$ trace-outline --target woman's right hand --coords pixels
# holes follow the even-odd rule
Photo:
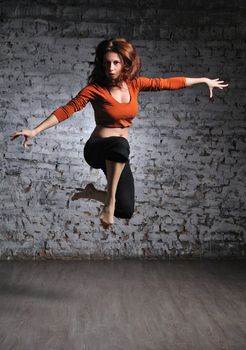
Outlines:
[[[23,141],[23,146],[25,147],[27,146],[29,141],[35,136],[36,136],[36,133],[34,129],[23,129],[19,131],[14,133],[11,136],[10,134],[11,140],[11,141],[20,136],[24,136],[25,138],[24,143]]]

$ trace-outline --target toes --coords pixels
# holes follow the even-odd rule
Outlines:
[[[109,217],[111,216],[106,215],[106,217],[104,213],[102,213],[100,217],[100,220],[103,227],[107,229],[108,228],[110,228],[113,224],[114,222],[112,218]]]
[[[110,229],[112,226],[112,224],[104,221],[101,217],[100,219],[101,223],[104,229]]]

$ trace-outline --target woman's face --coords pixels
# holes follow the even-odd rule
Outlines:
[[[117,53],[113,52],[107,52],[104,56],[104,63],[105,71],[106,75],[109,80],[114,80],[118,78],[122,71],[124,65],[120,58],[120,57]]]

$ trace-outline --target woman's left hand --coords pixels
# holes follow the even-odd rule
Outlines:
[[[219,78],[214,79],[210,79],[208,77],[206,82],[208,86],[210,94],[210,98],[212,98],[213,94],[212,93],[213,88],[216,88],[223,89],[223,88],[228,86],[230,84],[221,84],[225,82],[224,81],[220,81]]]

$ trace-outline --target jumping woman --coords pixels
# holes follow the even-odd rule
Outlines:
[[[89,184],[71,197],[72,201],[81,198],[87,198],[99,201],[104,204],[100,215],[100,220],[104,228],[108,228],[114,223],[114,216],[120,218],[131,218],[134,211],[134,182],[129,162],[129,156],[130,150],[128,140],[128,131],[138,111],[138,94],[142,91],[174,90],[184,88],[195,84],[204,83],[208,86],[211,99],[213,88],[223,89],[229,85],[218,79],[178,77],[162,78],[148,78],[139,76],[140,68],[140,60],[133,45],[125,39],[119,38],[101,41],[97,47],[93,71],[89,77],[87,85],[73,98],[65,105],[58,108],[46,119],[33,129],[23,129],[11,135],[11,140],[23,135],[25,139],[22,146],[26,147],[29,141],[39,133],[69,118],[73,113],[82,110],[89,101],[94,109],[96,126],[84,147],[84,156],[86,161],[91,167],[102,170],[106,176],[107,184],[106,192],[96,189],[93,184]]]

